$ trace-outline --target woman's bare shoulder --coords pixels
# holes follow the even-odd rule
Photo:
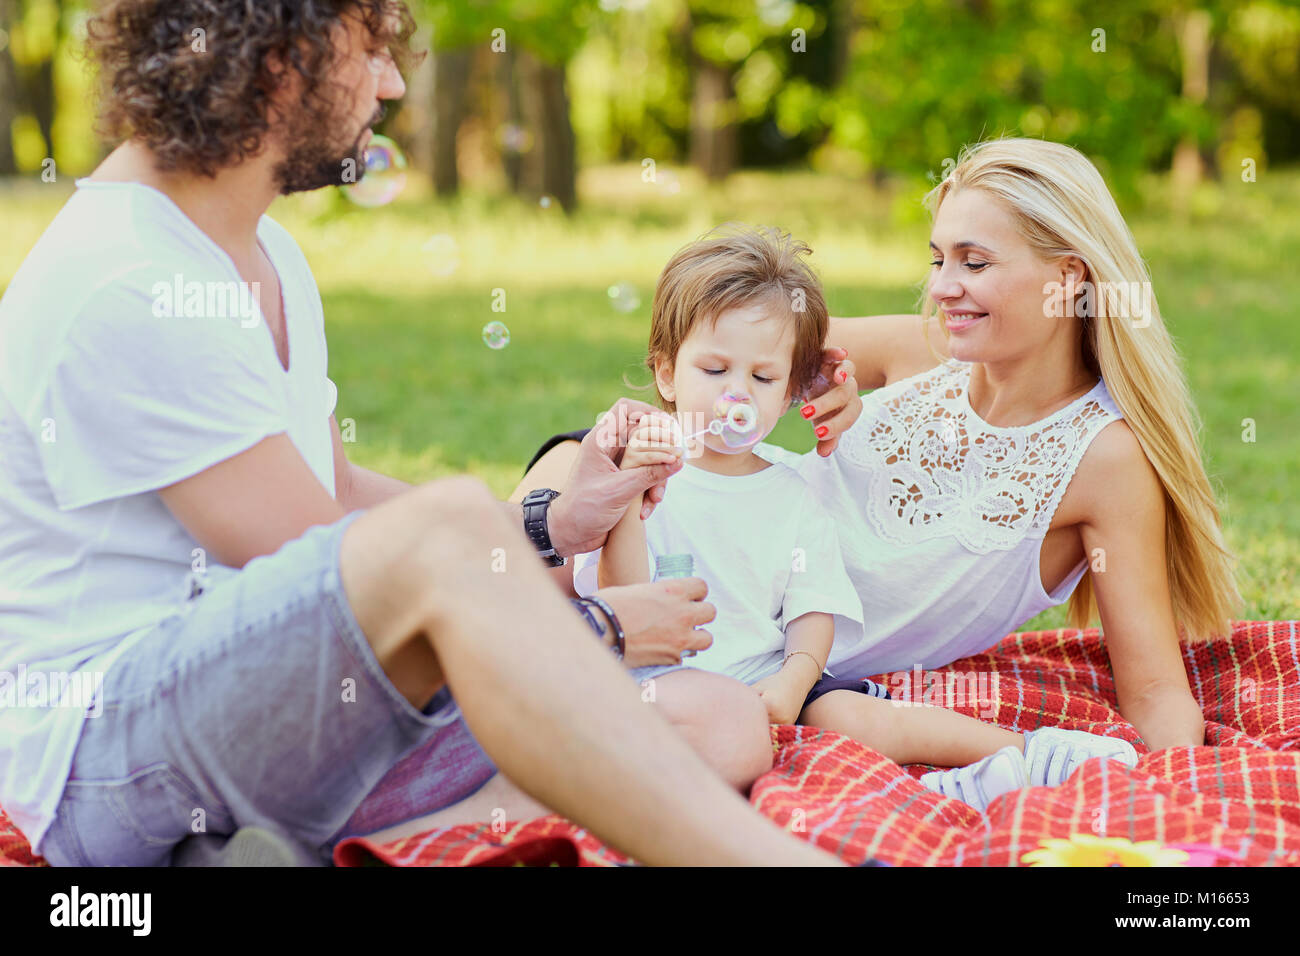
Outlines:
[[[948,357],[947,342],[936,322],[931,321],[926,329],[921,316],[914,314],[893,314],[845,318],[832,317],[828,344],[845,348],[853,362],[858,383],[863,389],[873,389],[932,368]]]
[[[1109,523],[1135,513],[1148,514],[1155,509],[1163,511],[1164,493],[1159,477],[1132,429],[1125,420],[1119,419],[1104,426],[1092,440],[1083,455],[1052,522],[1053,527],[1084,523]]]

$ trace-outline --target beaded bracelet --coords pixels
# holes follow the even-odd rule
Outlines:
[[[587,623],[597,635],[603,638],[606,632],[607,628],[597,620],[588,607],[581,599],[575,598],[569,598],[570,602],[578,611],[583,617]]]
[[[602,599],[593,595],[589,597],[580,599],[584,604],[595,605],[607,618],[614,633],[614,641],[613,648],[616,658],[623,659],[625,652],[625,635],[621,624],[611,607]]]
[[[612,648],[617,658],[622,659],[625,653],[625,635],[620,622],[608,604],[598,597],[592,597],[570,599],[571,603],[578,607],[594,631],[603,638],[607,631],[606,626],[599,623],[591,612],[590,607],[595,606],[604,614],[613,630],[614,634],[614,643]]]

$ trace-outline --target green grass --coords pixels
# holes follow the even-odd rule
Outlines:
[[[712,190],[681,170],[681,191],[673,195],[641,181],[639,166],[586,169],[579,184],[585,206],[574,218],[506,197],[471,194],[451,203],[436,203],[413,181],[398,202],[380,209],[356,209],[329,191],[279,201],[270,212],[296,236],[316,274],[325,306],[332,376],[341,390],[338,418],[355,421],[354,461],[416,482],[468,470],[504,497],[516,484],[529,457],[549,434],[587,426],[620,395],[650,398],[624,384],[650,381],[642,365],[654,278],[675,249],[720,222],[732,219],[781,225],[810,242],[833,314],[912,311],[926,263],[927,224],[917,187],[880,191],[856,181],[806,173],[745,173]],[[1221,494],[1228,543],[1239,556],[1245,618],[1300,618],[1300,516],[1291,507],[1300,474],[1300,387],[1295,384],[1300,337],[1295,304],[1300,298],[1300,223],[1287,211],[1300,208],[1300,172],[1267,172],[1258,183],[1204,187],[1195,197],[1191,222],[1177,222],[1167,212],[1166,182],[1152,178],[1144,209],[1130,212],[1130,222],[1153,271],[1157,298],[1179,347],[1204,424],[1202,438],[1209,473]],[[69,193],[70,183],[0,185],[0,285],[4,284]],[[791,412],[770,439],[801,452],[814,444],[808,425]],[[641,306],[627,315],[612,308],[605,289],[624,280],[638,287]],[[481,328],[495,319],[509,326],[510,345],[495,352],[482,343]],[[454,238],[458,264],[427,247],[437,233]],[[1056,626],[1064,614],[1056,610],[1036,619],[1033,626]],[[493,289],[505,289],[506,312],[492,312]],[[1256,442],[1242,441],[1243,419],[1255,421]]]

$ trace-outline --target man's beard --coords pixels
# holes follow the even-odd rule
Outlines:
[[[328,133],[321,133],[322,125],[302,118],[292,124],[288,133],[288,146],[285,158],[275,167],[274,176],[281,195],[313,190],[328,186],[339,186],[360,180],[365,172],[365,150],[361,143],[364,129],[349,146],[341,148],[328,141]]]

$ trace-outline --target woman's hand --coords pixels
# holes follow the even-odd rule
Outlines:
[[[716,618],[716,607],[704,600],[708,589],[702,578],[672,578],[650,583],[604,588],[594,593],[610,605],[622,625],[625,635],[624,663],[630,668],[652,665],[682,664],[683,650],[703,650],[712,645],[712,635],[700,626]]]
[[[577,458],[559,496],[549,507],[548,528],[553,546],[563,557],[593,551],[603,546],[609,531],[621,518],[634,498],[644,497],[641,513],[643,519],[648,517],[657,503],[663,499],[667,478],[683,466],[681,460],[638,468],[619,469],[630,435],[643,417],[664,413],[643,402],[622,398],[604,415],[582,441]]]
[[[817,453],[823,457],[829,456],[838,444],[839,437],[853,425],[860,415],[863,407],[854,371],[854,366],[845,349],[837,347],[824,348],[817,384],[812,387],[810,396],[800,412],[810,423],[818,440]]]

